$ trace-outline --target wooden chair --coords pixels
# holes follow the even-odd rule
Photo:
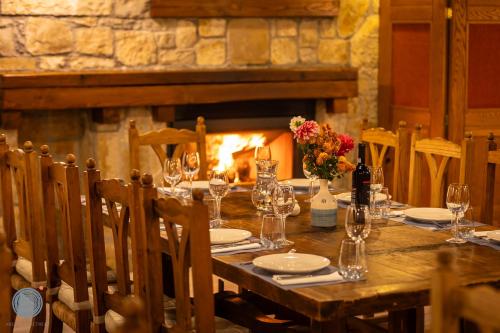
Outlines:
[[[49,326],[49,332],[61,332],[63,322],[77,332],[89,332],[92,318],[87,278],[86,259],[78,167],[75,164],[75,156],[71,154],[67,155],[65,163],[53,162],[48,146],[44,145],[41,149],[40,161],[45,223],[47,258],[48,300],[51,306]],[[62,243],[60,250],[58,242],[59,237]],[[58,235],[58,223],[60,227],[60,235]]]
[[[101,179],[99,170],[95,169],[95,162],[92,158],[86,162],[88,168],[84,173],[84,183],[86,202],[86,230],[89,241],[89,253],[91,266],[93,305],[93,332],[113,332],[123,330],[129,325],[140,325],[139,321],[133,319],[139,319],[136,301],[131,301],[132,289],[132,283],[131,276],[133,276],[133,290],[138,299],[144,298],[146,294],[144,265],[145,255],[145,234],[136,232],[131,222],[131,205],[137,206],[138,195],[132,193],[138,191],[139,185],[139,173],[136,169],[132,174],[132,182],[127,185],[120,179]],[[105,219],[111,228],[113,236],[113,250],[116,269],[116,284],[108,285],[107,279],[106,252],[106,244],[104,235]],[[130,267],[129,248],[128,243],[129,237],[131,241],[132,267]]]
[[[157,332],[162,328],[168,327],[168,332],[188,332],[195,328],[197,333],[216,332],[216,328],[224,328],[226,332],[246,332],[247,330],[228,321],[214,316],[214,300],[212,286],[212,271],[208,217],[208,209],[203,204],[199,195],[195,192],[193,202],[184,205],[174,198],[157,198],[157,189],[152,185],[152,175],[144,175],[141,180],[141,187],[139,191],[139,199],[141,206],[137,214],[132,212],[132,216],[138,217],[146,236],[147,254],[147,286],[146,306],[149,316],[148,320],[150,332]],[[166,233],[169,252],[172,258],[175,293],[175,309],[165,309],[163,302],[162,270],[157,267],[161,261],[162,241],[160,234],[160,218],[162,218]],[[193,299],[190,298],[190,287],[189,270],[191,266],[192,272]]]
[[[459,183],[465,183],[469,176],[472,157],[472,134],[467,132],[461,145],[456,144],[443,138],[423,139],[419,139],[420,135],[421,126],[417,126],[412,135],[411,142],[408,201],[409,205],[417,205],[417,199],[420,194],[420,176],[419,172],[421,172],[417,153],[424,156],[429,170],[430,182],[430,207],[442,207],[444,196],[445,173],[449,159],[454,158],[460,160],[460,164]],[[439,164],[436,156],[441,158]]]
[[[6,245],[6,238],[4,233],[0,231],[0,285],[3,286],[0,290],[0,333],[6,333],[11,331],[13,324],[12,320],[10,316],[11,308],[11,293],[9,287],[4,287],[10,285],[10,278],[12,270],[12,254],[10,250]]]
[[[487,147],[488,151],[487,155],[486,172],[486,192],[485,199],[482,203],[482,207],[481,211],[483,212],[482,221],[489,224],[493,224],[500,225],[500,222],[495,223],[494,219],[495,197],[495,180],[496,166],[500,164],[500,150],[497,150],[497,145],[493,133],[490,133],[488,137],[488,142]]]
[[[140,170],[140,161],[139,154],[140,146],[151,146],[158,158],[162,166],[166,158],[166,150],[162,148],[162,145],[176,145],[173,155],[174,158],[180,157],[185,149],[187,144],[195,143],[200,156],[200,165],[199,178],[203,180],[207,180],[207,167],[208,169],[206,150],[206,129],[204,117],[197,117],[196,131],[192,131],[185,129],[179,129],[167,128],[156,131],[151,131],[146,133],[140,134],[136,127],[135,119],[130,121],[129,136],[130,168]]]
[[[404,196],[407,196],[401,188],[400,181],[401,180],[407,179],[407,166],[408,160],[403,155],[407,149],[409,136],[406,127],[406,122],[400,120],[398,130],[394,133],[383,128],[376,128],[364,129],[361,134],[361,141],[368,143],[371,159],[371,165],[375,167],[383,167],[385,162],[385,158],[389,148],[394,149],[394,165],[393,165],[391,190],[394,200],[404,201]],[[401,163],[405,161],[407,163]]]
[[[44,299],[47,288],[47,280],[44,265],[44,235],[41,220],[41,208],[37,191],[37,179],[37,157],[31,142],[24,142],[23,150],[19,149],[10,150],[3,133],[0,137],[0,172],[2,191],[3,225],[5,233],[7,246],[12,252],[15,260],[15,269],[11,277],[11,297],[16,290],[29,287],[36,288]],[[45,324],[45,306],[40,313],[32,319],[31,332],[43,332]],[[15,313],[9,308],[11,322],[15,321]]]
[[[498,314],[498,309],[500,305],[500,291],[488,286],[466,287],[460,286],[459,275],[453,266],[453,255],[449,252],[440,252],[438,255],[438,267],[434,273],[432,279],[431,301],[432,311],[431,333],[440,333],[445,332],[450,333],[459,332],[459,321],[461,317],[477,324],[483,333],[491,333],[500,331],[500,317]]]

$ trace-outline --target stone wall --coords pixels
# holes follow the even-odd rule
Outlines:
[[[339,16],[332,19],[293,18],[287,19],[250,18],[184,19],[152,19],[149,15],[149,0],[0,0],[0,71],[62,71],[108,69],[156,69],[250,67],[286,67],[302,65],[349,65],[359,68],[359,97],[350,100],[348,114],[326,114],[324,104],[318,103],[317,120],[330,122],[335,129],[358,135],[362,118],[368,118],[371,123],[376,123],[377,92],[378,42],[379,19],[378,14],[379,0],[342,0]],[[106,137],[106,142],[118,146],[125,145],[118,150],[126,154],[126,139],[124,129],[129,118],[128,111],[124,111],[122,123],[116,129],[105,135],[98,134],[99,128],[87,128],[90,132],[89,144],[97,155],[101,155],[101,163],[112,169],[114,174],[125,178],[128,165],[117,167],[111,165],[111,159],[100,150],[100,138]],[[137,110],[132,113],[145,117],[150,114],[147,109]],[[147,128],[159,126],[149,121]]]

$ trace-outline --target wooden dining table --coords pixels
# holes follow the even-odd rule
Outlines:
[[[445,242],[450,236],[450,231],[433,231],[419,228],[388,219],[372,220],[372,229],[366,241],[366,247],[368,271],[364,280],[360,281],[312,286],[288,289],[282,288],[244,269],[240,264],[247,263],[257,257],[267,254],[287,251],[293,248],[299,253],[305,253],[323,256],[331,260],[332,265],[337,266],[341,240],[347,237],[344,227],[345,209],[339,206],[336,227],[330,228],[311,227],[309,204],[304,202],[305,196],[297,195],[301,210],[299,216],[288,216],[286,223],[286,238],[296,243],[291,247],[275,250],[213,256],[213,273],[218,276],[271,301],[288,308],[310,319],[312,332],[344,332],[347,318],[385,311],[390,311],[396,324],[399,319],[409,321],[410,331],[423,332],[423,320],[419,323],[417,319],[417,309],[430,303],[431,275],[436,266],[436,257],[438,252],[444,249],[454,252],[457,258],[456,265],[463,285],[489,284],[500,287],[500,252],[489,247],[476,245],[470,242],[458,245]],[[261,216],[252,204],[250,191],[230,192],[222,201],[222,216],[226,221],[223,227],[244,229],[252,232],[253,236],[259,237],[261,224]],[[484,226],[479,229],[492,229]]]

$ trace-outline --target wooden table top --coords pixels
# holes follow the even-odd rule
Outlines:
[[[405,225],[396,221],[379,220],[372,222],[372,230],[366,242],[368,271],[366,280],[333,285],[325,285],[285,290],[269,283],[230,263],[246,262],[267,252],[246,253],[214,257],[214,274],[320,322],[329,321],[346,316],[364,314],[379,311],[404,309],[429,304],[429,294],[431,273],[436,265],[436,255],[439,250],[449,249],[457,254],[457,268],[463,285],[471,285],[484,283],[500,285],[500,252],[491,248],[470,243],[456,245],[445,242],[451,235],[446,231],[431,231]],[[288,217],[286,228],[287,238],[295,242],[294,248],[299,252],[315,254],[327,257],[332,261],[332,265],[337,266],[341,240],[346,236],[344,225],[345,209],[339,209],[337,228],[315,228],[310,226],[309,204],[302,202],[303,197],[298,196],[302,211],[298,217]],[[257,237],[260,232],[260,219],[252,204],[249,192],[233,192],[222,200],[222,217],[228,221],[224,227],[242,228],[250,231]]]

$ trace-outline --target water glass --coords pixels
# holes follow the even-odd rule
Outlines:
[[[473,213],[474,212],[472,207],[469,207],[464,213],[460,214],[459,213],[458,231],[459,237],[465,239],[473,238],[474,236],[475,229],[475,225]]]
[[[221,199],[226,196],[229,191],[229,183],[227,171],[212,171],[209,181],[209,189],[210,193],[215,199],[215,222],[219,226],[223,224],[224,222],[221,217]]]
[[[345,225],[346,231],[348,236],[353,240],[362,240],[367,238],[371,230],[371,215],[369,209],[366,205],[349,205],[346,210]]]
[[[275,249],[280,248],[281,245],[279,241],[281,237],[281,220],[278,216],[271,214],[265,214],[262,218],[261,230],[260,237],[261,243],[265,248],[270,249]]]
[[[289,185],[279,185],[274,188],[273,194],[272,201],[273,208],[275,215],[279,216],[281,220],[281,236],[279,241],[282,246],[294,245],[294,242],[287,240],[285,230],[286,220],[287,216],[291,214],[295,206],[295,196],[293,186]]]
[[[453,183],[448,186],[447,195],[446,201],[447,207],[454,215],[453,225],[452,232],[453,237],[447,240],[449,242],[458,244],[467,242],[464,238],[462,238],[459,232],[459,223],[460,215],[467,211],[469,206],[470,200],[470,193],[468,185],[455,183]]]
[[[200,169],[200,158],[198,152],[184,152],[182,158],[182,167],[184,174],[188,177],[190,185],[190,188],[189,197],[192,198],[192,183],[193,179],[198,173]]]
[[[164,178],[166,182],[170,184],[171,188],[171,195],[175,197],[175,187],[181,179],[182,175],[182,167],[181,162],[179,158],[166,158],[164,162],[163,173]]]
[[[389,193],[389,189],[387,187],[383,187],[380,192],[380,200],[376,202],[377,208],[380,209],[381,214],[383,218],[387,218],[390,214],[391,202],[391,197]]]
[[[341,243],[341,247],[339,257],[339,273],[344,279],[353,281],[363,279],[367,271],[366,258],[366,254],[365,250],[364,241],[355,241],[351,239],[344,239]]]
[[[215,211],[215,199],[211,196],[204,196],[203,201],[203,202],[208,208],[209,227],[212,228],[218,228],[219,226],[219,221],[215,219],[216,214]]]

